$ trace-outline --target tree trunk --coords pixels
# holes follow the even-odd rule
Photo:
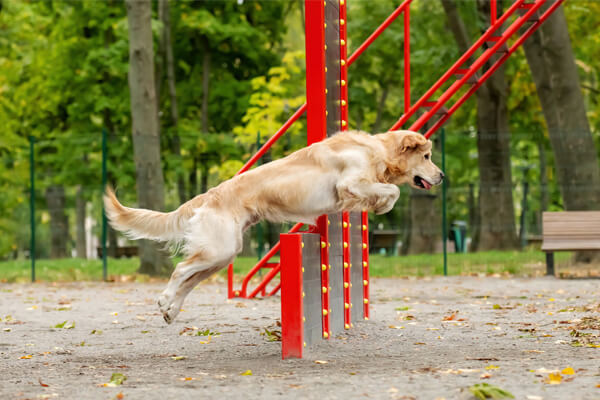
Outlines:
[[[598,210],[600,202],[600,166],[586,113],[585,104],[563,8],[561,5],[549,18],[524,44],[525,52],[537,90],[548,129],[551,146],[554,153],[558,182],[566,210]],[[586,262],[600,259],[600,252],[579,252],[576,257],[577,261]],[[547,2],[542,8],[546,9],[553,1]]]
[[[505,67],[500,67],[493,76],[486,81],[477,92],[478,124],[478,135],[477,139],[480,182],[477,250],[504,249],[510,249],[517,248],[518,244],[516,233],[515,215],[512,194],[512,181],[510,163],[510,149],[507,104],[507,94],[508,88],[505,78]],[[457,10],[455,0],[441,0],[448,18],[448,25],[454,36],[460,51],[464,52],[468,49],[470,41],[463,22]],[[479,13],[489,27],[490,2],[479,0],[477,4]]]
[[[66,202],[64,188],[62,185],[50,185],[45,192],[46,201],[50,217],[50,233],[51,239],[50,258],[63,258],[67,257],[67,243],[69,239],[68,218],[65,212],[65,206]]]
[[[86,236],[85,224],[86,214],[86,203],[83,191],[83,186],[79,185],[77,189],[76,196],[76,254],[78,258],[87,258],[87,254],[86,249],[87,249]]]
[[[193,164],[192,169],[189,174],[189,197],[190,199],[194,197],[198,194],[198,181],[197,177],[198,161],[198,157],[194,155],[193,156]]]
[[[211,51],[207,39],[203,38],[202,42],[203,54],[203,71],[202,100],[202,130],[204,134],[207,134],[209,130],[208,111],[208,104],[210,85],[211,55]]]
[[[129,29],[129,81],[131,101],[133,147],[136,168],[137,190],[139,206],[146,209],[161,210],[164,205],[164,181],[160,156],[160,143],[156,101],[151,24],[151,0],[126,0]],[[153,275],[166,274],[172,269],[172,265],[167,255],[162,249],[163,245],[154,243],[143,239],[139,244],[141,264],[138,272]]]
[[[180,203],[184,203],[187,199],[185,191],[185,179],[183,170],[181,168],[181,143],[178,131],[178,107],[176,91],[176,83],[172,42],[171,35],[170,9],[168,0],[159,0],[159,16],[163,24],[163,29],[161,37],[161,48],[163,49],[164,63],[166,66],[167,84],[169,92],[170,102],[170,111],[173,128],[174,128],[170,137],[170,143],[171,151],[179,162],[178,169],[176,173],[177,186]]]
[[[381,121],[382,117],[385,107],[385,102],[389,93],[390,85],[385,85],[382,89],[381,97],[380,97],[377,110],[376,117],[374,124],[373,123],[372,133],[380,133]]]
[[[410,219],[411,217],[410,227],[411,227],[408,240],[408,254],[435,253],[440,242],[441,238],[441,221],[436,203],[437,195],[417,189],[411,189],[410,204]]]

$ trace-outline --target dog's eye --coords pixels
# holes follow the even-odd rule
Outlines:
[[[426,160],[429,160],[430,156],[431,155],[427,154],[424,156]]]

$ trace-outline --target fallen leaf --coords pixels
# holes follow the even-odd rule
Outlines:
[[[562,376],[558,372],[556,373],[550,373],[548,376],[548,377],[544,382],[548,384],[554,385],[561,384],[562,378]]]
[[[90,334],[102,334],[102,330],[97,330],[95,329],[91,331]]]
[[[26,356],[21,356],[20,359],[30,359],[34,356],[30,355],[24,355]]]
[[[574,375],[575,373],[574,369],[571,367],[567,367],[561,371],[562,374],[567,375]]]
[[[172,356],[171,358],[176,361],[184,360],[188,357],[184,356]]]
[[[484,400],[489,398],[496,399],[515,398],[511,393],[500,388],[495,386],[490,385],[486,383],[482,383],[480,384],[476,384],[470,387],[469,386],[469,390],[477,399]]]
[[[6,332],[11,332],[11,328],[3,328],[3,331]]]
[[[116,396],[115,398],[118,400],[122,400],[124,398],[124,394],[121,392],[119,392]]]
[[[75,322],[64,321],[61,323],[57,324],[52,328],[65,329],[73,329],[75,326]]]
[[[492,375],[489,373],[484,373],[480,375],[480,378],[483,379],[489,379]]]
[[[245,371],[240,374],[240,375],[244,376],[248,376],[253,375],[252,371],[249,369]]]
[[[329,361],[319,360],[315,360],[314,363],[317,364],[327,364],[328,362]]]
[[[109,383],[104,384],[103,386],[108,387],[114,387],[122,385],[127,379],[128,378],[124,375],[120,373],[113,373],[111,376]]]
[[[494,365],[489,365],[484,368],[487,370],[491,370],[498,369],[501,367]]]
[[[456,311],[451,314],[451,315],[443,317],[442,321],[451,321],[455,319],[458,313],[458,311]]]
[[[389,328],[392,329],[404,329],[404,326],[401,326],[389,325]]]
[[[40,385],[40,386],[45,387],[49,387],[49,385],[42,382],[40,377],[39,379],[38,377],[38,381]]]

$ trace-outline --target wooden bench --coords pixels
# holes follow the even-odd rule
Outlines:
[[[136,256],[138,256],[138,247],[136,246],[121,246],[123,247],[118,247],[116,248],[115,257],[118,258],[124,258],[122,257],[130,258]],[[102,247],[97,247],[97,252],[98,258],[102,258]],[[110,254],[110,251],[107,247],[107,250]]]
[[[566,211],[564,212],[543,212],[543,241],[541,249],[546,253],[546,257],[547,275],[554,275],[554,251],[600,250],[600,211]]]
[[[370,252],[376,252],[382,249],[386,249],[386,255],[393,255],[395,250],[396,245],[398,236],[400,232],[397,230],[372,230],[370,236],[369,240],[370,246]]]

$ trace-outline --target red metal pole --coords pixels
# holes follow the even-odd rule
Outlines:
[[[305,0],[305,19],[306,75],[307,119],[307,145],[326,139],[326,79],[325,70],[326,66],[325,55],[326,50],[324,26],[325,22],[324,9],[326,3],[322,0]],[[322,334],[325,339],[330,338],[329,299],[329,260],[328,219],[326,214],[317,219],[317,228],[321,238],[321,262],[323,266],[321,273],[322,296],[321,301],[322,309],[328,311],[322,313]]]
[[[406,113],[394,124],[390,130],[396,130],[405,124],[412,115],[428,101],[431,96],[451,77],[455,74],[457,70],[490,38],[496,29],[489,28],[475,43],[467,52],[463,54],[455,64],[411,107],[408,113]],[[524,0],[517,0],[498,21],[498,24],[502,24],[520,7]],[[463,77],[464,82],[473,75],[476,69],[474,65],[468,69],[471,72]],[[500,47],[501,43],[498,41],[496,49]]]
[[[382,32],[404,11],[410,4],[413,0],[405,0],[400,6],[396,8],[392,14],[367,38],[354,52],[348,59],[348,63],[351,64],[363,53]]]
[[[359,266],[363,268],[363,295],[364,319],[368,320],[370,315],[369,310],[369,283],[370,285],[369,276],[369,239],[368,220],[368,216],[367,212],[362,212],[362,244],[363,266]]]
[[[491,0],[491,25],[494,25],[496,21],[497,17],[497,0]]]
[[[404,13],[404,108],[406,114],[410,109],[410,105],[411,101],[410,94],[411,85],[410,80],[410,7],[407,7]]]
[[[302,354],[304,345],[303,308],[303,289],[302,266],[302,235],[296,234],[282,234],[280,238],[282,245],[281,253],[282,257],[281,302],[282,358],[302,358]]]

